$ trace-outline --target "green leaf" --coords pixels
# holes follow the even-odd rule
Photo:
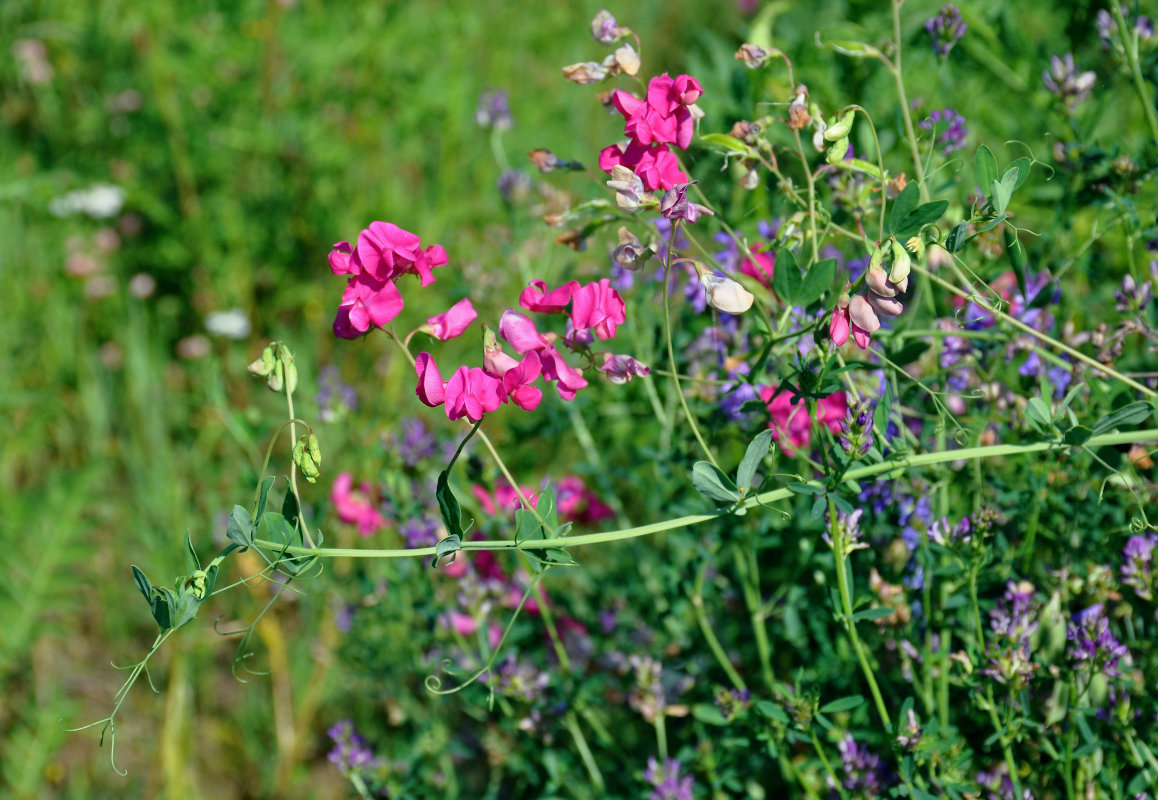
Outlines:
[[[889,217],[887,228],[887,232],[896,234],[900,225],[916,208],[919,200],[919,192],[916,182],[909,182],[894,202]]]
[[[728,720],[724,718],[720,709],[713,703],[698,703],[693,706],[692,710],[692,714],[695,719],[706,724],[717,726],[728,726]]]
[[[199,559],[191,543],[190,532],[187,530],[184,535],[184,559],[186,574],[190,575],[194,572],[201,569]]]
[[[175,615],[175,607],[173,593],[165,587],[153,587],[153,592],[150,604],[153,617],[162,630],[172,627],[172,621]]]
[[[260,522],[266,508],[269,492],[276,480],[276,476],[268,476],[262,480],[260,487],[257,508],[254,518],[255,522]]]
[[[438,542],[436,546],[436,556],[432,563],[432,567],[436,568],[441,565],[443,558],[447,556],[451,557],[450,561],[445,565],[453,564],[457,554],[461,549],[461,536],[457,534],[451,534]]]
[[[1111,431],[1116,428],[1137,425],[1147,420],[1154,411],[1154,407],[1150,401],[1135,401],[1103,417],[1094,424],[1092,431],[1094,436]]]
[[[755,707],[758,713],[764,716],[786,724],[790,722],[790,718],[786,712],[778,705],[766,700],[763,700],[756,703]]]
[[[441,471],[437,480],[436,489],[436,497],[444,524],[451,537],[456,536],[460,538],[462,534],[461,523],[461,508],[448,483],[449,468]]]
[[[1013,188],[1015,191],[1021,187],[1029,177],[1032,163],[1028,157],[1021,157],[1012,162],[1011,167],[1018,169],[1017,179]]]
[[[864,704],[865,700],[862,696],[858,695],[848,696],[833,701],[821,706],[819,710],[823,713],[834,713],[846,711],[854,709]]]
[[[816,498],[810,510],[811,519],[818,520],[823,514],[827,506],[827,502],[825,497],[822,495]]]
[[[787,484],[787,487],[791,492],[799,494],[820,495],[824,493],[824,487],[797,482]]]
[[[968,240],[968,222],[961,222],[951,230],[946,239],[945,244],[945,249],[951,253],[958,252],[963,249]]]
[[[803,306],[807,306],[820,298],[831,285],[836,273],[836,261],[833,257],[818,262],[810,267],[804,279],[798,295],[795,299],[794,304]]]
[[[704,461],[698,461],[693,465],[691,480],[693,487],[702,494],[719,502],[734,502],[740,498],[735,489],[728,486],[731,482],[729,478],[711,463]]]
[[[992,201],[995,211],[999,214],[1004,213],[1012,196],[1017,181],[1018,171],[1016,167],[1011,167],[1002,178],[1000,182],[995,181],[993,184],[993,192]]]
[[[229,520],[227,530],[227,538],[243,547],[248,547],[252,545],[254,536],[254,524],[248,510],[239,505],[235,505]]]
[[[151,583],[142,571],[137,566],[133,565],[131,567],[137,587],[148,604],[152,605],[153,588]]]
[[[901,239],[906,239],[918,233],[923,226],[936,222],[943,215],[949,205],[948,201],[940,200],[921,205],[900,221],[895,231],[896,236]]]
[[[912,786],[910,792],[910,796],[919,800],[938,800],[938,798],[930,793]]]
[[[794,305],[798,305],[795,299],[802,289],[803,281],[798,263],[794,255],[789,248],[783,248],[777,253],[776,262],[776,268],[773,275],[773,289],[785,302]]]
[[[287,489],[282,503],[281,514],[295,527],[297,527],[300,512],[296,496],[293,494],[292,489]]]
[[[1034,397],[1029,399],[1026,410],[1026,416],[1033,425],[1040,430],[1047,431],[1052,427],[1052,412],[1049,405],[1040,397]]]
[[[744,158],[757,158],[757,153],[752,147],[737,138],[721,133],[709,133],[699,137],[699,141],[707,145],[713,150],[726,156],[738,156]]]
[[[894,353],[889,353],[888,358],[898,366],[904,366],[914,362],[919,359],[924,352],[929,349],[930,343],[918,340],[913,340]]]
[[[977,185],[991,200],[990,188],[997,178],[998,168],[996,159],[991,150],[986,145],[980,145],[976,151],[974,163]]]
[[[884,607],[879,607],[865,610],[854,613],[851,618],[854,622],[867,621],[874,621],[888,617],[894,613],[895,609]]]
[[[1080,446],[1089,440],[1093,434],[1092,430],[1083,426],[1078,425],[1071,428],[1064,434],[1063,440],[1067,445],[1074,446]]]
[[[771,449],[772,429],[766,429],[757,435],[750,443],[738,469],[737,476],[737,485],[743,492],[752,488],[752,482],[758,468]]]

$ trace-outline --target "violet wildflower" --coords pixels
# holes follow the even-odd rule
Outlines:
[[[388,449],[395,451],[407,467],[414,467],[424,459],[436,456],[438,442],[436,438],[420,417],[408,417],[401,420],[393,431],[386,435],[384,443]]]
[[[855,405],[849,407],[846,417],[841,423],[841,434],[839,440],[842,449],[851,456],[858,457],[864,456],[872,446],[874,441],[873,426],[873,418],[874,404],[866,397]]]
[[[1115,290],[1114,295],[1116,301],[1115,310],[1123,313],[1140,311],[1150,304],[1153,297],[1151,281],[1146,281],[1139,286],[1135,281],[1132,275],[1128,274],[1123,278],[1120,290]]]
[[[936,132],[936,142],[941,148],[945,155],[963,148],[968,134],[968,130],[965,124],[965,118],[951,107],[939,110],[933,110],[928,117],[920,122],[921,130],[932,131]]]
[[[987,647],[988,667],[983,671],[986,675],[1017,690],[1025,687],[1039,666],[1032,659],[1030,638],[1038,627],[1036,605],[1033,598],[1034,588],[1029,582],[1016,583],[1009,581],[1003,600],[990,613],[991,636]]]
[[[1050,69],[1043,72],[1043,81],[1047,89],[1064,101],[1068,112],[1073,113],[1078,105],[1087,100],[1097,79],[1096,73],[1092,71],[1081,71],[1075,64],[1072,53],[1067,52],[1063,58],[1053,54],[1050,60]]]
[[[960,40],[968,29],[968,25],[964,21],[958,8],[952,3],[943,5],[937,15],[929,19],[925,24],[925,30],[930,34],[933,51],[939,58],[946,58],[951,50]]]
[[[906,717],[899,730],[896,740],[899,746],[903,749],[909,752],[915,750],[923,735],[923,729],[919,726],[919,721],[912,707],[910,707]]]
[[[603,363],[598,369],[607,373],[609,381],[614,384],[622,384],[628,382],[634,377],[640,377],[647,376],[650,372],[650,368],[646,365],[627,355],[606,353]]]
[[[644,773],[644,778],[654,787],[654,791],[649,794],[649,800],[693,800],[694,794],[694,778],[690,775],[681,775],[682,765],[678,760],[666,758],[662,765],[653,757],[649,757],[648,766]]]
[[[365,740],[356,731],[351,720],[345,719],[334,724],[327,733],[335,745],[328,755],[328,760],[344,775],[378,769],[384,763],[366,745]]]
[[[1100,672],[1107,677],[1116,677],[1121,674],[1118,665],[1121,658],[1128,655],[1128,648],[1116,639],[1109,627],[1109,622],[1105,615],[1103,604],[1098,603],[1076,614],[1072,624],[1067,626],[1067,639],[1071,644],[1068,654],[1074,664],[1075,671],[1086,671],[1092,676],[1094,672]]]
[[[713,216],[714,212],[702,205],[688,200],[686,195],[688,187],[697,181],[675,186],[664,194],[660,204],[660,211],[663,216],[671,220],[684,219],[690,224],[696,222],[701,215]]]
[[[936,521],[928,528],[927,533],[930,540],[939,545],[948,547],[958,544],[968,544],[971,540],[971,522],[969,517],[965,515],[960,522],[955,525],[950,525],[948,519],[944,517]]]
[[[480,94],[478,106],[475,113],[476,124],[485,129],[506,130],[510,129],[513,125],[507,90],[492,91]]]
[[[496,670],[496,690],[499,694],[532,703],[541,697],[550,682],[549,674],[526,662],[519,662],[514,655],[508,655]]]
[[[838,511],[835,525],[829,524],[834,534],[839,527],[844,554],[847,555],[859,549],[868,549],[868,544],[861,541],[862,534],[859,528],[859,520],[863,513],[863,509],[858,508],[850,514]],[[830,547],[835,548],[835,537],[826,531],[823,535],[823,539]]]
[[[1144,536],[1131,536],[1123,551],[1123,563],[1120,571],[1122,584],[1133,587],[1136,595],[1143,600],[1153,601],[1155,596],[1155,577],[1153,569],[1153,553],[1158,544],[1158,535],[1150,533]]]
[[[515,204],[527,198],[532,186],[532,182],[529,176],[519,170],[505,169],[500,175],[497,185],[501,195],[508,203]]]
[[[750,707],[752,703],[750,689],[730,689],[720,688],[715,695],[715,703],[719,708],[724,719],[730,721]]]
[[[843,774],[841,783],[844,790],[862,798],[876,798],[884,796],[886,789],[893,781],[881,758],[856,742],[852,734],[846,734],[845,738],[838,744],[841,759]]]
[[[398,529],[408,548],[419,548],[431,546],[437,543],[440,538],[440,524],[425,517],[415,517],[401,524]]]
[[[315,399],[319,407],[319,418],[324,422],[330,422],[340,419],[348,413],[357,409],[357,395],[353,386],[344,383],[341,379],[339,369],[334,365],[327,365],[321,369],[318,379],[318,392]]]

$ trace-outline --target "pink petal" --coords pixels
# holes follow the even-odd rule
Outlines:
[[[363,301],[366,307],[369,320],[375,326],[382,327],[387,325],[404,309],[404,300],[392,281],[387,281],[379,288],[369,294]]]
[[[550,343],[538,332],[533,321],[527,317],[511,309],[506,309],[500,319],[499,332],[500,336],[510,343],[517,352],[522,354],[532,350],[541,350]]]
[[[427,318],[427,325],[429,326],[431,335],[438,340],[444,341],[460,336],[476,320],[478,315],[469,298],[465,298],[452,306],[448,311]]]
[[[422,352],[416,358],[416,370],[418,378],[416,393],[422,403],[430,407],[437,407],[445,402],[446,386],[442,380],[440,373],[430,353]]]

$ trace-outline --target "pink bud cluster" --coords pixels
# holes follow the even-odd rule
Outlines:
[[[692,108],[702,94],[702,87],[696,79],[685,74],[673,79],[665,73],[650,80],[646,97],[642,99],[622,90],[616,90],[612,96],[612,102],[626,120],[624,130],[631,140],[626,143],[609,146],[600,152],[599,167],[609,174],[615,165],[626,166],[639,177],[646,191],[667,190],[689,182],[689,178],[679,167],[677,158],[666,145],[674,144],[681,149],[688,148],[693,134],[695,117]]]
[[[891,281],[887,273],[879,267],[871,267],[865,276],[866,289],[864,294],[856,294],[850,298],[847,293],[841,296],[833,313],[829,331],[833,343],[840,347],[846,343],[850,334],[861,349],[867,349],[872,334],[882,326],[878,314],[889,316],[899,316],[904,310],[900,297],[908,288],[907,276],[898,283]]]

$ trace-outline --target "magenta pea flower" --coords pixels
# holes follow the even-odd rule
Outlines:
[[[836,346],[843,346],[848,340],[851,330],[851,322],[848,308],[850,300],[845,294],[838,301],[830,322],[829,332],[830,338]]]
[[[340,338],[353,339],[366,333],[373,327],[381,327],[389,324],[403,309],[404,302],[400,293],[391,280],[379,281],[366,274],[359,274],[350,280],[343,294],[333,325],[334,334]]]
[[[542,368],[540,357],[537,351],[531,351],[526,354],[521,362],[504,372],[501,383],[502,396],[524,410],[531,411],[537,408],[542,399],[542,391],[533,385],[534,381],[541,375]]]
[[[520,294],[519,305],[528,310],[538,313],[562,313],[579,286],[578,281],[570,281],[555,289],[549,291],[545,282],[541,280],[533,280],[527,288]]]
[[[433,245],[423,250],[418,236],[390,223],[375,221],[361,233],[351,259],[362,270],[381,280],[395,278],[407,273],[418,274],[422,287],[434,282],[432,268],[448,263],[447,255],[442,245]]]
[[[357,526],[359,533],[363,536],[368,536],[385,527],[386,521],[373,502],[373,492],[369,483],[362,483],[356,490],[353,486],[353,475],[349,472],[344,472],[337,475],[331,488],[330,499],[340,520]]]
[[[469,368],[465,365],[459,367],[448,381],[445,388],[445,406],[447,417],[454,421],[466,416],[469,421],[476,423],[480,421],[484,414],[498,409],[502,402],[500,393],[502,384],[497,378],[478,367]]]
[[[542,350],[550,345],[551,339],[539,333],[533,321],[529,318],[511,309],[506,309],[500,318],[499,335],[511,344],[518,353],[523,354],[532,350]]]
[[[443,404],[445,400],[446,383],[443,381],[437,366],[429,353],[423,351],[415,358],[415,363],[418,380],[416,394],[423,403],[429,407],[437,407]]]
[[[610,175],[614,166],[620,165],[630,169],[641,181],[646,191],[668,190],[682,183],[688,183],[689,177],[679,167],[678,160],[666,145],[648,147],[633,141],[625,145],[612,145],[601,151],[599,158],[599,167]]]
[[[425,324],[417,330],[428,334],[441,341],[445,341],[460,336],[476,320],[478,315],[469,298],[464,298],[445,312],[428,317]]]
[[[650,80],[645,100],[618,89],[612,94],[612,102],[626,119],[625,134],[644,145],[655,143],[674,143],[681,149],[686,149],[690,143],[694,127],[694,119],[688,107],[696,102],[702,94],[702,88],[697,80],[685,74],[673,79],[665,73]]]
[[[605,278],[597,282],[590,283],[576,290],[572,299],[571,321],[576,331],[590,329],[598,339],[605,340],[614,338],[617,325],[625,322],[625,305],[623,299],[615,289],[611,288],[609,279]]]
[[[542,368],[542,373],[545,379],[556,382],[556,389],[560,397],[566,401],[573,400],[577,392],[589,384],[579,371],[569,366],[554,347],[551,345],[539,351]]]
[[[622,384],[628,382],[634,377],[641,377],[649,374],[650,368],[646,365],[627,355],[606,353],[602,365],[598,368],[607,374],[608,380],[614,384]]]

